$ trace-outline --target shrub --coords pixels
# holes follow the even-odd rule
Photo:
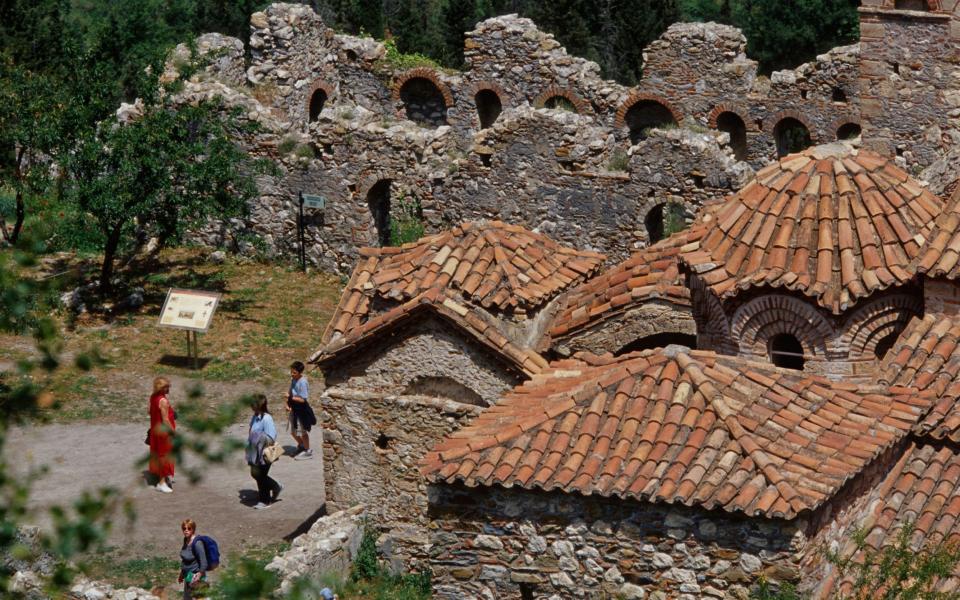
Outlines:
[[[608,162],[607,167],[608,171],[627,171],[629,163],[629,156],[623,151],[618,150],[613,152]]]
[[[418,67],[427,67],[440,70],[440,65],[430,58],[422,54],[418,53],[407,54],[402,52],[397,48],[395,39],[391,38],[383,41],[386,52],[382,62],[389,68],[395,70],[406,70]]]
[[[389,242],[391,246],[398,246],[415,241],[424,236],[425,229],[422,219],[422,210],[420,200],[414,197],[410,202],[402,197],[399,201],[396,213],[391,215],[390,222]]]

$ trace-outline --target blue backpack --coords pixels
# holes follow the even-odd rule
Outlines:
[[[191,549],[196,556],[196,551],[195,546],[197,542],[202,541],[208,565],[208,571],[212,571],[218,567],[220,562],[220,555],[217,543],[213,538],[203,535],[197,535],[194,540]]]

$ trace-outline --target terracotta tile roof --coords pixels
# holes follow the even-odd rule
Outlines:
[[[929,314],[923,317],[914,317],[907,325],[881,363],[879,379],[882,384],[905,387],[912,387],[922,390],[931,389],[938,395],[943,394],[955,379],[960,378],[960,320],[941,315]]]
[[[504,485],[700,506],[787,519],[820,505],[894,440],[902,438],[925,408],[910,397],[858,393],[855,386],[701,351],[687,351],[676,346],[618,357],[585,355],[559,362],[512,392],[463,429],[450,435],[423,458],[421,469],[434,482],[462,482],[469,486]]]
[[[483,311],[464,305],[441,290],[434,288],[359,325],[331,342],[311,357],[309,362],[321,365],[331,362],[334,358],[364,346],[379,334],[398,327],[426,314],[434,315],[456,326],[473,337],[477,341],[510,362],[519,370],[531,377],[547,366],[546,360],[533,350],[522,348],[510,341],[499,329],[495,320]]]
[[[847,527],[837,533],[840,557],[857,559],[858,551],[849,533],[855,529],[863,529],[865,534],[866,551],[875,551],[895,542],[902,527],[909,521],[916,527],[910,541],[915,551],[929,544],[935,545],[945,542],[960,542],[960,451],[949,445],[935,444],[920,440],[911,440],[900,458],[884,477],[880,485],[870,491],[863,510],[855,515]],[[820,586],[815,597],[835,597],[830,593],[837,589],[849,593],[851,581],[848,577],[841,580],[833,565],[825,565],[826,572],[819,576]],[[940,590],[956,590],[958,581],[954,578],[939,583]]]
[[[678,257],[681,247],[691,241],[691,232],[687,230],[673,235],[652,246],[633,253],[629,258],[575,288],[568,293],[562,309],[552,323],[549,333],[551,338],[560,338],[623,313],[640,304],[657,300],[688,308],[691,304],[690,292],[686,285],[684,276],[679,272]]]
[[[943,277],[949,279],[956,279],[960,274],[960,228],[960,190],[954,193],[949,205],[937,218],[934,231],[928,238],[928,242],[923,249],[918,267],[918,271],[932,277]]]
[[[815,298],[820,305],[836,314],[873,292],[909,281],[914,275],[918,257],[933,228],[934,219],[943,209],[943,203],[886,158],[866,150],[854,151],[837,144],[812,148],[785,158],[759,172],[756,179],[694,226],[703,230],[702,240],[684,249],[681,259],[720,297],[729,297],[752,286],[785,287]]]
[[[526,372],[533,372],[528,361],[543,362],[540,356],[517,345],[491,315],[509,317],[541,308],[552,299],[596,273],[605,259],[603,255],[562,246],[543,235],[497,221],[466,222],[448,231],[425,237],[416,242],[397,247],[360,249],[361,258],[322,337],[323,347],[313,355],[310,362],[325,363],[338,353],[351,350],[386,327],[406,318],[405,311],[424,310],[424,305],[435,303],[434,313],[448,317],[448,321],[484,338],[496,338],[496,350],[513,353],[508,358],[522,365]],[[459,307],[450,315],[449,302]]]

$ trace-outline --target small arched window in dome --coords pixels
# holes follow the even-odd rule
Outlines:
[[[803,348],[800,342],[794,335],[785,333],[773,336],[770,341],[768,346],[770,361],[775,365],[779,367],[798,370],[803,370],[805,361]]]
[[[891,350],[899,336],[900,332],[899,331],[892,333],[887,335],[878,341],[874,349],[874,352],[877,360],[882,360],[890,350]]]

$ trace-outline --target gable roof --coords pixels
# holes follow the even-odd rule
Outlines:
[[[562,309],[551,323],[549,334],[551,338],[560,338],[615,317],[641,304],[653,301],[661,301],[685,308],[691,307],[691,297],[684,278],[679,269],[678,257],[682,246],[692,241],[690,229],[675,234],[649,247],[633,253],[629,258],[576,287],[567,294]]]
[[[360,249],[361,256],[321,339],[322,347],[311,356],[310,362],[324,364],[365,344],[368,338],[409,320],[408,311],[420,316],[427,310],[465,331],[529,375],[547,363],[538,354],[514,338],[497,317],[509,317],[538,310],[565,290],[580,283],[599,269],[605,259],[603,255],[562,246],[543,235],[497,221],[466,222],[454,228],[399,247]]]
[[[904,436],[926,406],[909,396],[858,393],[856,386],[760,365],[741,359],[672,347],[618,357],[585,355],[551,364],[548,369],[513,391],[462,430],[452,433],[422,459],[422,472],[432,481],[478,486],[503,485],[671,503],[788,519],[820,505],[892,442]]]
[[[943,209],[942,201],[920,185],[887,158],[865,150],[852,150],[840,143],[812,148],[786,157],[758,172],[755,180],[706,215],[693,227],[701,229],[700,240],[680,257],[720,297],[732,297],[741,290],[756,286],[784,287],[814,298],[819,305],[837,314],[876,291],[908,282],[916,273],[916,261],[933,228],[934,219]]]
[[[459,303],[439,289],[434,288],[357,326],[328,344],[310,357],[309,362],[320,365],[328,364],[343,355],[361,348],[373,338],[426,315],[433,315],[457,327],[472,338],[528,376],[538,373],[547,365],[547,361],[533,350],[519,347],[499,331],[495,320],[483,311]]]

